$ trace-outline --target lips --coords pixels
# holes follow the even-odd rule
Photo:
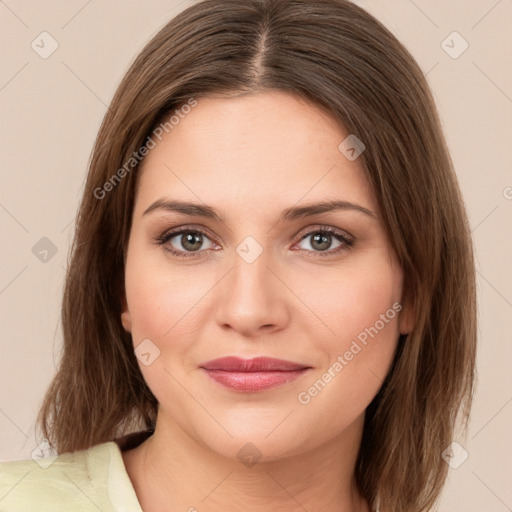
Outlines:
[[[277,371],[293,371],[308,368],[308,366],[298,363],[267,357],[258,357],[251,359],[244,359],[234,356],[230,356],[212,360],[199,366],[209,370],[220,370],[234,372],[254,372]]]
[[[256,392],[275,387],[292,381],[299,377],[308,371],[311,367],[303,364],[284,360],[267,357],[258,357],[251,359],[244,359],[234,356],[228,356],[209,361],[200,365],[200,368],[205,371],[210,378],[227,388],[234,391],[245,392]]]

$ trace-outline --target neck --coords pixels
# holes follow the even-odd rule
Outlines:
[[[268,510],[283,512],[314,510],[353,512],[369,512],[369,508],[355,485],[354,472],[362,431],[364,417],[359,418],[340,435],[311,451],[296,454],[277,460],[263,460],[253,463],[225,457],[194,440],[160,410],[154,434],[136,448],[122,453],[127,471],[144,512],[171,512],[179,510],[193,512],[226,512],[242,510],[249,512]]]

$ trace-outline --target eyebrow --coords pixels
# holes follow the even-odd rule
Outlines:
[[[283,210],[280,217],[281,221],[291,221],[307,217],[326,212],[344,210],[351,210],[360,212],[376,219],[376,216],[370,209],[354,203],[342,200],[333,200],[302,206],[295,206]],[[145,215],[157,210],[172,211],[191,216],[199,216],[225,222],[225,217],[217,212],[213,207],[207,205],[182,201],[159,199],[149,206],[142,214]]]

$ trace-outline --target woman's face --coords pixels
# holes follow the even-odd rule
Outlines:
[[[144,159],[136,195],[126,263],[126,299],[122,319],[124,328],[131,332],[142,375],[159,402],[159,422],[170,422],[197,442],[225,456],[235,457],[241,447],[250,441],[267,460],[304,452],[333,440],[363,420],[364,411],[378,391],[392,361],[399,334],[408,332],[411,327],[402,304],[402,275],[384,231],[378,206],[365,177],[352,137],[339,147],[349,135],[336,121],[315,106],[284,92],[273,91],[235,98],[204,98],[181,114],[162,138]],[[294,366],[232,366],[207,362],[230,356],[246,360],[265,356],[298,364]],[[336,208],[311,208],[316,204],[336,201],[359,205]],[[177,202],[198,205],[175,208]]]

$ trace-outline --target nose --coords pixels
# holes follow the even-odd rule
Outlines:
[[[289,301],[290,295],[282,281],[277,276],[278,272],[269,255],[270,251],[264,251],[257,259],[251,262],[247,261],[235,252],[233,266],[218,286],[218,294],[216,298],[216,322],[223,330],[233,330],[246,337],[255,337],[285,328],[289,321],[290,317]]]

